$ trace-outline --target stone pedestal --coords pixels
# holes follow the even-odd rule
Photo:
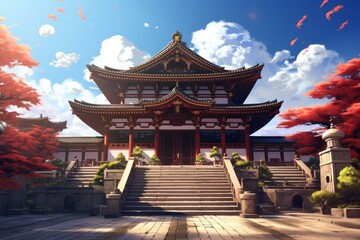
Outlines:
[[[121,214],[121,194],[117,193],[111,193],[106,195],[107,205],[107,206],[105,209],[104,217],[107,218],[116,218],[120,216]]]
[[[241,202],[241,209],[242,213],[240,215],[241,217],[250,218],[257,218],[258,216],[257,212],[256,211],[256,194],[245,191],[243,194],[240,194]]]

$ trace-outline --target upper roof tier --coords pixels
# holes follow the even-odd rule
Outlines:
[[[242,103],[249,94],[257,80],[261,77],[261,71],[264,65],[258,65],[248,68],[244,67],[232,70],[227,70],[205,59],[187,47],[185,43],[181,41],[182,35],[178,31],[173,34],[171,42],[163,49],[148,60],[141,64],[126,70],[115,69],[106,66],[103,68],[90,64],[87,66],[91,73],[91,77],[99,87],[100,89],[111,103],[119,103],[123,100],[118,96],[127,96],[127,91],[131,86],[135,86],[140,96],[144,87],[154,86],[154,92],[166,85],[170,85],[171,89],[177,81],[181,84],[194,84],[211,87],[215,84],[225,86],[230,95],[238,95],[240,100],[236,103]]]

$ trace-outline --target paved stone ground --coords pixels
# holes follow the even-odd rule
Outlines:
[[[153,239],[158,240],[169,239],[314,239],[318,240],[325,239],[360,239],[360,219],[348,219],[329,217],[314,214],[288,213],[286,214],[269,216],[252,219],[247,219],[234,216],[216,216],[212,215],[202,216],[125,216],[113,219],[106,219],[100,216],[90,217],[86,215],[72,214],[33,215],[0,217],[0,239],[45,240],[88,239],[108,240],[117,239]]]

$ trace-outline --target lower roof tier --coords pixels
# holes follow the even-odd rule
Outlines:
[[[273,101],[259,104],[239,105],[214,104],[207,101],[201,101],[190,103],[185,99],[178,96],[165,104],[150,102],[145,102],[138,104],[130,105],[90,104],[85,102],[75,101],[69,102],[75,114],[85,123],[100,134],[104,135],[106,126],[112,127],[118,129],[128,129],[132,127],[143,129],[150,129],[156,126],[161,129],[170,127],[177,128],[194,128],[194,126],[198,126],[202,128],[214,128],[223,126],[227,128],[238,128],[249,124],[250,135],[255,132],[267,124],[273,117],[279,113],[282,102]]]

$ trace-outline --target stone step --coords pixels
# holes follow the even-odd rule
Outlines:
[[[71,173],[72,174],[68,175],[68,179],[69,177],[76,178],[94,178],[95,175],[93,174],[85,174]]]
[[[182,188],[186,188],[190,189],[194,188],[198,189],[207,188],[216,188],[220,189],[225,188],[229,188],[230,186],[230,184],[226,183],[222,184],[216,183],[218,184],[194,184],[196,185],[189,183],[190,184],[177,183],[179,184],[165,183],[154,183],[150,184],[137,184],[132,185],[132,189],[141,189],[156,188],[173,189],[171,188],[177,189]]]
[[[174,193],[195,193],[193,194],[200,193],[226,193],[230,191],[231,191],[230,187],[227,189],[222,189],[224,188],[219,189],[213,188],[208,189],[200,188],[194,189],[196,188],[190,189],[171,189],[167,188],[163,189],[162,188],[144,189],[129,189],[128,193],[160,193],[158,194],[165,193],[171,194]]]
[[[306,177],[304,175],[298,176],[283,176],[273,175],[272,179],[274,180],[275,179],[281,179],[279,180],[283,179],[296,180],[303,179],[301,180],[306,180]]]
[[[167,180],[143,180],[134,180],[133,179],[132,184],[139,185],[143,185],[147,183],[150,184],[162,183],[167,184],[176,184],[195,185],[214,184],[230,184],[226,181],[228,180],[213,180],[203,179],[199,180],[195,179],[191,180],[171,179],[167,179]]]
[[[187,215],[191,216],[202,215],[238,215],[242,212],[239,210],[180,210],[182,211],[174,210],[168,210],[164,211],[163,209],[159,210],[153,210],[155,209],[151,210],[124,210],[123,209],[122,214],[127,216],[140,215]]]
[[[171,193],[165,192],[155,192],[150,193],[138,192],[131,192],[133,193],[128,193],[127,197],[129,198],[140,197],[157,197],[161,198],[168,197],[174,197],[172,198],[179,197],[199,197],[203,198],[210,197],[224,197],[224,198],[228,197],[232,197],[232,195],[230,192],[222,193],[214,192],[216,193],[196,192],[198,193],[192,192],[175,192]]]
[[[87,177],[85,176],[77,176],[71,175],[66,179],[74,179],[81,180],[85,180],[92,179],[90,180],[94,179],[94,176]]]
[[[233,197],[232,196],[226,197],[222,196],[216,197],[193,196],[184,197],[184,196],[173,197],[169,196],[160,197],[154,196],[156,197],[127,197],[127,201],[131,202],[132,201],[149,201],[147,202],[156,201],[201,201],[199,202],[204,201],[208,202],[213,201],[233,201]]]
[[[219,206],[226,206],[230,205],[233,206],[237,206],[235,202],[231,200],[229,201],[128,201],[126,202],[126,206],[155,206],[153,207],[162,206],[180,206],[178,205],[185,206],[208,206],[212,205]]]
[[[168,210],[182,210],[180,211],[187,210],[237,210],[239,209],[237,205],[191,205],[187,206],[179,205],[161,205],[157,206],[141,205],[133,205],[129,206],[126,202],[122,207],[123,211],[128,210],[158,210],[156,211],[163,210],[161,211]]]

